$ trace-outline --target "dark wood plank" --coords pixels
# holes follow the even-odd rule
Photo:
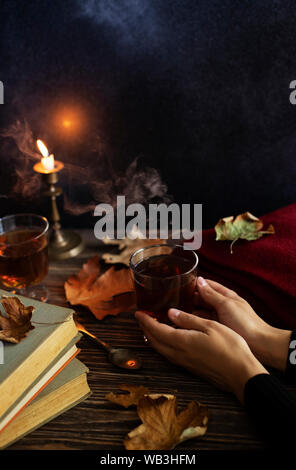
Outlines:
[[[42,427],[16,443],[9,449],[123,449],[123,440],[126,434],[140,423],[134,409],[124,410],[104,399],[107,392],[119,390],[120,383],[144,384],[155,392],[173,392],[177,394],[180,409],[192,400],[196,399],[209,406],[211,415],[207,434],[202,439],[189,441],[183,444],[179,449],[261,449],[264,445],[251,425],[243,408],[232,395],[218,390],[213,386],[168,362],[143,342],[142,334],[132,314],[123,313],[116,317],[110,316],[99,322],[83,308],[75,308],[83,317],[85,326],[99,337],[114,345],[134,348],[142,358],[144,366],[142,370],[134,373],[118,369],[108,363],[105,352],[83,338],[79,344],[82,350],[78,358],[89,367],[88,381],[93,395],[82,403]],[[85,251],[77,258],[59,262],[51,262],[48,276],[45,281],[50,291],[49,303],[67,306],[63,285],[66,279],[72,274],[79,271],[83,263],[91,256],[98,254],[104,250],[101,243],[94,238],[92,231],[81,231],[87,244]]]

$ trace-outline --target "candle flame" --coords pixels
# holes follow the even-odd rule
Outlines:
[[[48,150],[46,146],[43,142],[42,140],[38,139],[37,141],[37,145],[39,150],[43,157],[48,157],[49,155],[49,154]]]

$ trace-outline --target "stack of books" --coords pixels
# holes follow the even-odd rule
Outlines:
[[[35,308],[32,318],[32,323],[35,327],[19,344],[1,343],[0,368],[0,449],[5,448],[14,442],[80,402],[90,395],[90,391],[87,381],[87,375],[88,369],[76,357],[79,351],[75,345],[80,338],[73,317],[73,310],[66,308],[47,304],[34,300],[18,296],[22,303],[27,306],[32,304]],[[8,293],[0,289],[0,298]]]

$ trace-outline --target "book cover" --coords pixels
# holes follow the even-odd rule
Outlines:
[[[42,391],[23,411],[0,433],[0,449],[4,448],[38,428],[69,409],[88,397],[91,393],[87,382],[87,376],[88,368],[77,359],[73,359]]]
[[[21,296],[17,296],[25,306],[31,305],[35,307],[32,318],[32,322],[35,327],[19,344],[4,343],[3,354],[3,364],[0,364],[0,421],[3,416],[40,376],[63,351],[68,344],[77,336],[78,332],[73,319],[73,311],[67,308],[51,305],[27,298]],[[0,297],[3,295],[11,295],[6,291],[0,289]],[[0,308],[3,314],[2,305]]]
[[[27,406],[28,406],[35,397],[60,373],[67,364],[76,357],[80,350],[74,345],[70,348],[67,351],[59,360],[55,362],[53,366],[44,374],[42,374],[42,377],[27,391],[22,396],[8,412],[4,414],[2,419],[0,423],[0,433],[4,430],[7,425]]]
[[[23,392],[17,399],[6,411],[2,416],[0,420],[0,433],[7,422],[7,417],[16,413],[18,409],[20,404],[25,403],[29,401],[36,391],[39,391],[43,384],[44,380],[54,374],[59,368],[65,362],[71,357],[78,354],[79,350],[77,349],[76,344],[79,340],[81,338],[81,334],[79,334],[73,338],[59,354],[54,359],[44,371],[31,383],[30,387]]]

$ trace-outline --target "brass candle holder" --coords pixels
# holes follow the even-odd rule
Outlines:
[[[64,164],[62,162],[55,160],[54,163],[54,168],[50,171],[45,169],[41,162],[36,163],[33,168],[36,172],[41,174],[44,182],[47,185],[48,189],[44,191],[44,195],[51,198],[51,215],[50,219],[51,225],[51,232],[49,242],[49,256],[54,259],[66,259],[77,256],[84,248],[84,244],[79,234],[61,228],[60,217],[57,205],[56,198],[62,194],[62,189],[56,186],[58,179],[58,173],[64,168]]]

